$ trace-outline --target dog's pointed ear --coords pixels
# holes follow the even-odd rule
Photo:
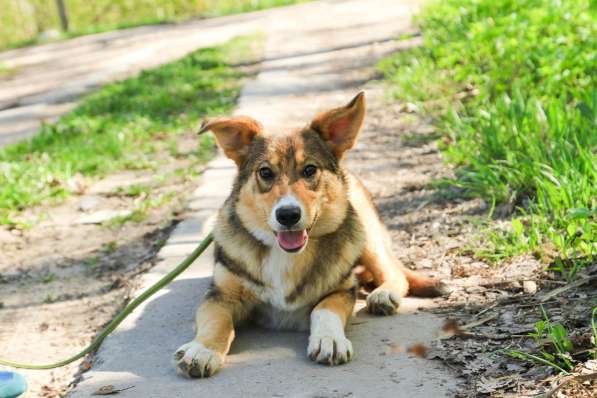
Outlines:
[[[227,156],[240,166],[244,160],[248,152],[248,148],[254,137],[262,132],[262,127],[260,123],[249,117],[242,116],[231,118],[220,118],[209,120],[205,120],[202,124],[198,134],[201,134],[210,130],[214,133],[218,144]]]
[[[322,138],[328,145],[336,157],[340,159],[345,152],[353,147],[355,143],[364,119],[366,109],[364,92],[360,92],[344,107],[337,108],[321,113],[315,117],[310,126],[314,130],[319,133]]]

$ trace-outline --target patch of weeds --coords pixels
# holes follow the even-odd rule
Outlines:
[[[118,245],[116,241],[110,241],[110,242],[102,244],[101,251],[104,254],[111,254],[115,252],[118,248]]]
[[[43,303],[50,304],[56,302],[58,299],[59,298],[50,293],[48,293],[44,299]]]
[[[441,137],[441,134],[437,133],[429,134],[421,134],[414,133],[410,134],[404,134],[400,136],[401,142],[407,146],[417,147],[425,145],[431,142],[435,141]]]
[[[234,39],[224,45],[198,50],[175,62],[142,72],[138,76],[105,86],[97,92],[84,98],[78,106],[55,123],[43,125],[39,134],[28,140],[0,149],[0,222],[7,223],[22,210],[46,202],[55,203],[72,194],[70,181],[78,175],[95,178],[126,169],[151,168],[159,169],[154,156],[156,142],[196,129],[201,119],[207,116],[224,114],[232,109],[240,92],[242,78],[246,75],[240,68],[232,67],[229,58],[236,60],[255,37],[251,36]],[[203,161],[213,154],[214,141],[210,134],[200,137],[195,157]]]
[[[42,283],[47,284],[54,282],[56,279],[56,274],[52,273],[49,273],[45,275],[41,278]]]
[[[87,258],[84,262],[84,265],[91,271],[93,271],[98,267],[99,263],[99,258],[95,256]]]
[[[544,319],[535,323],[535,331],[528,334],[534,339],[537,346],[543,347],[547,340],[552,346],[552,353],[542,348],[537,356],[526,352],[514,350],[508,350],[505,352],[512,356],[520,359],[527,360],[549,366],[562,373],[568,374],[574,367],[574,361],[571,355],[573,351],[573,345],[571,341],[568,337],[568,333],[565,327],[559,322],[554,323],[550,321],[545,309],[541,305],[541,309]]]
[[[549,317],[542,305],[541,308],[543,319],[535,323],[535,331],[528,334],[533,339],[537,347],[541,347],[537,354],[516,350],[504,350],[505,353],[513,357],[539,364],[548,366],[561,373],[568,374],[572,371],[579,361],[587,359],[579,357],[584,354],[585,358],[587,350],[576,352],[574,345],[565,326],[558,322],[552,322]],[[592,353],[593,358],[597,360],[597,327],[596,323],[597,311],[597,307],[592,309],[591,320],[591,327],[593,335],[593,349],[587,351]]]
[[[0,62],[0,78],[3,77],[8,77],[13,75],[17,73],[18,70],[15,68],[8,67],[5,63]]]
[[[593,359],[597,360],[597,311],[597,307],[594,307],[592,311],[591,325],[593,333],[593,340],[594,348]]]
[[[115,217],[102,224],[108,227],[119,227],[128,222],[143,222],[147,217],[150,209],[157,208],[169,202],[176,197],[176,193],[172,192],[167,192],[169,193],[161,194],[153,198],[147,198],[140,201],[132,212],[128,215]]]
[[[421,47],[399,52],[381,62],[379,66],[389,84],[390,94],[402,101],[415,101],[420,109],[433,116],[443,138],[440,146],[447,160],[456,166],[456,179],[441,181],[440,188],[455,187],[463,197],[482,197],[488,202],[511,209],[514,214],[511,228],[493,230],[486,234],[480,255],[499,259],[529,251],[543,255],[544,248],[552,248],[563,266],[574,268],[564,273],[574,276],[587,259],[594,261],[597,248],[597,87],[597,58],[595,12],[591,0],[564,2],[557,0],[532,0],[524,2],[483,0],[443,0],[430,3],[419,17],[424,43]]]
[[[149,194],[151,190],[151,187],[145,184],[134,184],[124,187],[119,187],[116,192],[117,195],[123,196],[136,197]]]

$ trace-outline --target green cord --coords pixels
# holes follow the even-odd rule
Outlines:
[[[41,370],[51,369],[61,367],[71,363],[98,349],[106,337],[117,328],[118,325],[139,305],[172,281],[192,264],[207,248],[213,242],[213,235],[211,232],[189,256],[184,259],[180,264],[157,282],[128,304],[86,348],[77,354],[67,359],[55,363],[43,365],[24,364],[6,360],[0,359],[0,365],[18,368]]]

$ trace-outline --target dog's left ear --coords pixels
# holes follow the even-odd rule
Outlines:
[[[365,114],[365,96],[364,92],[359,92],[346,106],[330,110],[319,114],[315,118],[311,123],[310,127],[317,132],[328,145],[338,160],[345,152],[353,147],[362,126]]]
[[[210,130],[214,132],[218,144],[223,150],[227,157],[231,159],[240,167],[248,153],[248,148],[255,136],[262,132],[262,127],[260,123],[249,117],[241,116],[232,118],[220,118],[204,121],[198,133],[201,134]]]

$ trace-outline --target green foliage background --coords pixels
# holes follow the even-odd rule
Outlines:
[[[250,11],[300,2],[302,0],[92,0],[64,0],[69,16],[71,32],[66,36],[72,36],[146,24],[167,22],[196,17],[204,17]],[[0,15],[0,49],[34,43],[41,32],[52,29],[60,30],[60,24],[55,0],[2,0]]]

